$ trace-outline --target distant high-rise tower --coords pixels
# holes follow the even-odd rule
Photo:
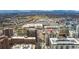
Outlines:
[[[76,37],[79,38],[79,25],[77,25],[76,28]]]

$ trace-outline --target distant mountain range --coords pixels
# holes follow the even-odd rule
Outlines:
[[[77,10],[0,10],[0,15],[3,14],[24,14],[28,15],[35,14],[49,14],[62,15],[79,15],[79,11]]]

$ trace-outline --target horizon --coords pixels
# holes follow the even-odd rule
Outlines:
[[[38,13],[42,14],[42,13],[45,14],[46,13],[51,14],[79,14],[79,10],[0,10],[0,14],[6,14],[19,13],[27,13],[34,14],[34,13],[38,14]],[[43,13],[43,12],[44,12],[44,13]]]

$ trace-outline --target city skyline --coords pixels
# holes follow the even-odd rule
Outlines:
[[[36,13],[41,12],[48,12],[57,13],[61,13],[59,14],[64,13],[79,13],[79,10],[0,10],[0,13],[15,13],[26,12],[24,13],[30,12],[28,13],[33,12],[38,12]]]
[[[0,10],[0,48],[3,49],[79,49],[79,11],[77,10],[78,11],[72,10]]]

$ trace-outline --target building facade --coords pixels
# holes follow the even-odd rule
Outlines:
[[[50,48],[53,49],[75,49],[79,48],[79,41],[74,38],[50,38]]]

